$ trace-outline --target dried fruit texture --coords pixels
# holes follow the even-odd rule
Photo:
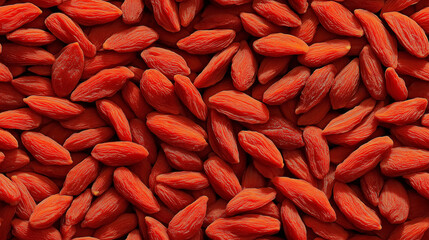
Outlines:
[[[152,215],[155,217],[164,224],[168,224],[174,216],[174,213],[166,207],[164,205],[160,205],[161,209],[160,211]]]
[[[259,173],[265,177],[265,178],[272,179],[275,177],[282,176],[285,174],[285,169],[281,168],[275,168],[269,167],[256,161],[252,163],[253,164]]]
[[[185,171],[179,171],[177,172],[173,172],[161,174],[156,177],[156,181],[167,185],[173,188],[188,190],[200,190],[209,187],[209,181],[207,177],[203,173],[199,172]]]
[[[16,215],[20,218],[25,220],[29,219],[36,205],[35,201],[24,184],[15,176],[12,176],[11,179],[16,185],[18,187],[20,194],[20,200],[16,208]]]
[[[45,165],[69,165],[73,163],[72,158],[71,160],[70,152],[63,147],[52,139],[45,135],[41,133],[35,132],[25,132],[21,134],[21,140],[26,149],[27,149],[36,160]]]
[[[174,84],[176,94],[185,106],[199,119],[204,121],[207,117],[207,106],[203,100],[201,95],[197,88],[194,86],[189,78],[181,75],[175,75],[174,78],[175,83]]]
[[[312,126],[307,126],[303,132],[303,137],[305,144],[305,151],[311,172],[316,178],[321,179],[328,173],[329,169],[330,160],[329,153],[329,147],[326,138],[322,134],[322,130],[316,127]]]
[[[145,99],[149,104],[157,110],[161,112],[169,113],[174,114],[178,114],[182,111],[182,107],[179,100],[174,91],[174,86],[172,82],[164,75],[159,71],[155,69],[149,69],[144,72],[142,76],[140,83],[140,88]]]
[[[114,67],[128,64],[134,59],[135,55],[131,53],[118,53],[111,51],[104,51],[99,53],[93,58],[89,58],[85,59],[84,69],[82,75],[82,79],[87,79],[91,77],[100,71],[106,68],[112,68]]]
[[[369,45],[365,45],[360,52],[360,71],[362,78],[364,84],[371,95],[374,99],[379,100],[383,100],[386,95],[386,90],[384,84],[383,71],[381,67],[381,64],[371,47]]]
[[[144,1],[140,0],[125,0],[121,6],[122,16],[122,18],[123,22],[127,24],[135,24],[139,22],[142,18],[142,16],[144,8]]]
[[[242,12],[241,14],[240,12],[240,17],[242,25],[245,31],[253,36],[258,37],[263,37],[273,33],[280,32],[282,31],[282,28],[272,23],[266,19],[257,15],[253,13],[246,12]]]
[[[133,138],[133,141],[143,146],[148,150],[149,154],[147,158],[147,160],[151,163],[156,163],[157,151],[158,148],[155,142],[155,140],[153,136],[143,121],[139,119],[134,119],[130,121],[130,127]]]
[[[1,174],[0,175],[0,183],[2,187],[0,191],[0,199],[6,203],[14,206],[15,205],[19,204],[21,197],[21,195],[19,187],[7,177],[5,175]]]
[[[194,171],[198,171],[202,170],[203,166],[203,164],[201,160],[197,154],[193,152],[188,151],[172,146],[165,144],[161,144],[161,146],[168,160],[170,165],[174,168],[180,170]]]
[[[376,212],[367,206],[360,200],[358,196],[354,190],[344,183],[336,182],[334,186],[333,192],[333,196],[336,204],[341,211],[352,224],[358,228],[362,230],[370,231],[375,230],[379,230],[382,228],[380,219],[377,215]]]
[[[226,207],[227,203],[226,201],[222,199],[218,199],[217,201],[213,203],[208,205],[207,209],[207,213],[205,218],[203,222],[203,227],[205,228],[209,225],[214,221],[220,217],[224,217],[225,216],[224,214]]]
[[[311,109],[307,112],[303,114],[298,118],[297,125],[311,125],[319,123],[328,113],[331,108],[331,105],[328,97],[325,97],[321,102],[316,105]]]
[[[135,214],[131,213],[126,213],[121,215],[112,222],[98,229],[94,232],[94,235],[95,239],[116,239],[121,237],[132,231],[137,225],[137,217]]]
[[[336,215],[334,210],[330,204],[325,194],[304,180],[288,178],[289,177],[276,177],[272,179],[272,182],[279,192],[291,201],[304,212],[322,221],[327,222],[334,222],[336,219]]]
[[[73,134],[68,138],[66,140],[63,145],[67,150],[75,152],[87,149],[92,147],[97,144],[105,142],[109,140],[114,136],[114,132],[111,128],[107,127],[103,127],[101,128],[91,129],[85,130],[81,132]]]
[[[157,113],[150,113],[147,117],[147,125],[151,132],[155,134],[159,138],[163,141],[171,145],[179,147],[189,151],[200,151],[206,148],[208,144],[206,141],[207,134],[202,128],[191,120],[185,117],[176,115],[161,114]]]
[[[26,240],[34,239],[41,240],[43,239],[48,240],[62,239],[60,232],[55,228],[54,227],[50,227],[43,229],[35,229],[31,227],[29,222],[21,219],[16,218],[11,221],[12,227],[12,231],[15,236],[21,239]]]
[[[307,239],[307,233],[305,225],[300,216],[293,203],[289,200],[286,199],[282,201],[281,208],[281,217],[282,223],[286,237],[292,239],[303,240]]]
[[[67,15],[60,13],[54,13],[45,19],[45,23],[46,27],[50,30],[52,34],[60,40],[66,43],[70,43],[77,42],[82,50],[86,57],[94,57],[96,53],[96,47],[90,42],[85,34],[78,24],[77,24],[71,19]],[[73,2],[76,0],[68,1],[69,2]]]
[[[362,103],[357,106],[343,114],[331,120],[328,124],[323,131],[323,135],[341,134],[349,131],[353,129],[357,125],[374,109],[376,101],[374,101],[371,97],[361,102]]]
[[[81,25],[90,26],[107,23],[112,21],[118,18],[122,15],[122,11],[117,7],[111,3],[99,0],[91,0],[87,1],[81,0],[71,0],[61,3],[58,7],[60,10],[69,16]]]
[[[390,12],[395,11],[399,11],[403,10],[409,6],[417,3],[419,1],[415,0],[407,0],[403,1],[393,0],[386,0],[381,12],[382,13]]]
[[[361,9],[356,9],[354,12],[356,17],[358,18],[367,37],[367,39],[378,58],[383,64],[384,66],[396,68],[398,64],[398,55],[397,44],[396,40],[387,30],[383,25],[380,19],[374,14],[368,11]]]
[[[381,191],[384,185],[384,180],[379,169],[378,168],[374,168],[374,169],[370,171],[364,175],[362,177],[360,180],[360,184],[361,188],[366,200],[371,204],[374,206],[378,206],[379,202],[379,199]]]
[[[278,105],[283,103],[296,97],[304,86],[307,80],[310,76],[310,70],[305,67],[301,66],[295,68],[290,71],[283,77],[272,85],[264,92],[263,97],[263,102],[272,105]]]
[[[362,28],[359,22],[353,14],[345,7],[339,3],[332,1],[312,1],[311,6],[317,16],[319,21],[324,28],[329,31],[336,34],[341,35],[355,37],[362,37],[364,33]]]
[[[298,61],[302,64],[308,67],[320,67],[330,63],[337,59],[341,58],[347,54],[351,48],[350,42],[346,40],[333,39],[329,41],[317,43],[313,43],[309,48],[308,52],[299,56],[298,57]]]
[[[56,39],[53,35],[45,31],[40,29],[35,29],[29,28],[27,29],[19,29],[7,34],[6,36],[8,40],[18,44],[29,46],[41,46],[49,44],[55,41]]]
[[[426,33],[428,33],[429,31],[429,16],[428,18],[429,8],[427,7],[426,7],[417,12],[412,15],[411,14],[411,18],[419,24],[419,26],[423,28]]]
[[[128,202],[123,197],[122,198],[114,188],[111,188],[103,194],[94,201],[85,215],[84,219],[81,224],[82,227],[98,228],[112,221],[112,218],[114,218],[125,212],[128,206]]]
[[[145,216],[145,222],[147,226],[147,232],[149,239],[169,240],[169,236],[167,230],[167,229],[162,223],[155,219],[151,217],[147,216],[146,218]]]
[[[193,0],[189,1],[184,1],[179,4],[179,15],[181,26],[185,27],[189,26],[189,25],[196,16],[198,12],[202,10],[203,4],[204,2],[201,0]]]
[[[319,236],[324,238],[325,239],[342,239],[344,240],[349,239],[349,234],[344,228],[339,225],[335,223],[326,223],[318,220],[312,217],[307,216],[303,216],[303,220],[307,227],[311,228],[315,234],[316,233]]]
[[[24,99],[23,100],[32,110],[44,116],[54,119],[59,120],[63,120],[74,117],[80,114],[84,111],[84,108],[80,105],[63,98],[52,97],[46,96],[31,96]]]
[[[30,217],[29,222],[31,228],[38,229],[44,229],[49,227],[63,215],[67,210],[73,200],[73,196],[68,196],[56,194],[49,197],[45,199],[41,202],[35,207],[33,212]]]
[[[124,112],[118,105],[113,102],[112,101],[103,99],[104,100],[98,100],[96,103],[97,109],[101,115],[107,119],[114,128],[118,136],[119,140],[124,141],[131,141],[132,137],[128,120]]]
[[[148,47],[158,39],[158,34],[152,29],[148,27],[144,26],[136,26],[116,33],[109,37],[102,45],[103,49],[107,50],[111,50],[122,53],[140,51]]]
[[[356,92],[358,91],[360,74],[359,73],[359,59],[355,58],[340,71],[336,76],[332,87],[329,95],[330,99],[333,109],[339,109],[345,107],[351,100]]]
[[[84,218],[91,205],[92,199],[93,197],[90,189],[87,189],[73,200],[65,215],[65,224],[70,226],[75,225],[82,221]]]
[[[242,25],[239,17],[233,14],[227,13],[212,13],[205,15],[199,22],[194,25],[194,28],[198,30],[211,29],[226,29],[241,30]]]
[[[426,109],[428,103],[427,99],[421,98],[414,98],[405,101],[397,102],[393,103],[382,108],[377,111],[375,115],[376,119],[381,122],[398,125],[404,125],[416,122],[416,121],[422,117]]]
[[[232,60],[231,71],[231,77],[233,81],[234,86],[237,90],[244,91],[251,87],[255,81],[257,72],[258,64],[252,51],[246,41],[240,41],[240,47],[238,51]]]
[[[272,217],[255,214],[246,214],[238,216],[229,218],[219,218],[207,227],[206,232],[207,236],[213,239],[217,240],[238,239],[252,239],[264,236],[265,235],[272,235],[280,231],[280,221]]]
[[[0,82],[8,82],[12,81],[13,77],[11,72],[10,71],[8,67],[1,63],[0,64]]]
[[[3,150],[10,150],[18,148],[18,142],[16,138],[8,131],[1,129],[0,130],[0,149]]]
[[[385,157],[380,164],[381,170],[384,175],[391,177],[401,176],[422,171],[429,169],[429,160],[428,162],[429,151],[408,147],[395,147],[391,149],[390,154]]]
[[[387,68],[385,72],[386,86],[387,92],[394,100],[399,101],[403,101],[407,99],[408,93],[407,87],[405,82],[404,79],[399,76],[393,68],[389,67],[390,68]]]
[[[3,239],[7,239],[9,235],[9,233],[11,229],[11,222],[15,215],[17,207],[5,204],[2,204],[1,208],[0,206],[0,212],[2,216],[2,218],[0,226],[0,237]]]
[[[52,87],[54,90],[56,95],[60,97],[65,97],[71,93],[77,85],[82,75],[84,64],[84,56],[83,52],[78,43],[72,43],[64,48],[61,53],[56,59],[52,67]]]
[[[226,216],[232,216],[260,208],[266,205],[275,199],[276,193],[274,189],[270,188],[247,188],[244,189],[232,199],[228,203],[226,207],[225,212]]]
[[[410,205],[408,198],[407,192],[403,185],[399,181],[392,179],[388,179],[385,183],[382,191],[380,195],[378,208],[382,216],[383,216],[392,224],[399,224],[405,222],[408,216]]]
[[[223,91],[218,93],[214,95],[209,98],[209,107],[212,108],[221,113],[224,114],[232,120],[243,122],[251,124],[258,124],[267,122],[269,119],[269,112],[266,106],[262,103],[244,93],[233,90],[228,91]]]
[[[398,65],[396,69],[395,69],[398,73],[407,75],[415,77],[422,80],[429,81],[429,62],[423,59],[420,59],[412,56],[404,52],[400,52],[399,54],[398,61]]]
[[[407,16],[397,12],[389,12],[383,14],[383,17],[386,21],[390,27],[395,33],[399,41],[404,48],[411,54],[415,56],[421,58],[426,58],[429,54],[429,42],[427,37],[423,29],[412,19]]]
[[[170,50],[164,48],[156,47],[151,47],[144,50],[141,54],[141,56],[145,62],[149,66],[147,67],[153,68],[158,70],[167,77],[171,79],[177,74],[188,76],[191,72],[191,70],[188,66],[186,61],[183,57],[176,53]]]
[[[232,43],[231,45],[222,51],[213,56],[213,57],[207,65],[195,79],[193,84],[198,88],[202,88],[209,87],[217,83],[222,80],[225,75],[234,55],[239,49],[239,43]]]
[[[85,108],[84,112],[77,116],[60,122],[61,125],[66,128],[69,129],[79,131],[77,130],[82,130],[94,128],[102,127],[107,125],[105,121],[99,116],[96,109],[94,108]]]
[[[238,135],[238,139],[241,146],[246,152],[252,156],[255,161],[259,161],[263,164],[269,166],[277,168],[283,168],[284,164],[281,154],[273,142],[264,135],[260,133],[253,131],[241,131]]]
[[[234,30],[224,29],[220,30],[198,30],[188,36],[184,38],[179,40],[177,43],[178,48],[192,54],[209,54],[217,52],[229,46],[235,38],[236,34]]]
[[[158,212],[160,209],[159,205],[156,199],[153,194],[147,187],[138,177],[125,167],[120,167],[115,170],[113,177],[114,184],[115,188],[122,196],[139,209],[144,212],[150,214]]]
[[[424,126],[429,127],[429,115],[427,114],[425,114],[421,119],[421,124]]]
[[[87,154],[81,153],[71,153],[72,158],[73,162],[71,165],[44,165],[36,161],[32,161],[28,166],[29,167],[35,172],[41,174],[54,178],[65,178],[69,170],[79,163],[86,157],[87,157]],[[17,156],[23,158],[24,156],[27,158],[29,157],[25,155],[21,156]]]
[[[168,233],[171,239],[189,239],[198,234],[198,230],[199,231],[203,223],[204,218],[206,214],[207,204],[208,199],[206,196],[202,196],[186,207],[175,215],[168,225]]]
[[[428,1],[408,0],[311,0],[144,0],[105,1],[101,0],[30,0],[26,4],[19,0],[0,0],[0,78],[0,173],[0,239],[46,240],[145,239],[243,239],[247,240],[312,239],[426,239],[429,234],[428,218],[429,122],[428,110],[429,92],[429,47],[426,34],[428,22]],[[67,201],[52,201],[64,197]]]
[[[98,144],[92,149],[91,155],[97,160],[108,166],[118,166],[131,165],[137,163],[146,159],[149,153],[145,147],[136,143],[124,141],[118,141],[116,142],[107,142]]]
[[[331,198],[332,194],[333,186],[335,182],[335,170],[334,166],[331,165],[327,174],[323,179],[319,182],[318,187],[321,191],[325,193],[325,195],[329,198]]]
[[[55,57],[47,51],[39,47],[32,47],[20,45],[12,43],[3,43],[2,46],[2,54],[0,58],[4,63],[12,65],[51,65],[55,62]]]
[[[297,55],[306,53],[309,49],[308,45],[300,39],[292,35],[280,33],[274,33],[267,36],[260,38],[253,43],[253,47],[256,52],[264,56],[275,57],[280,57],[290,55]]]
[[[126,240],[142,240],[143,238],[141,237],[139,229],[136,229],[134,230],[129,233],[128,234]]]
[[[31,3],[20,3],[16,4],[6,5],[0,7],[0,22],[2,22],[2,27],[0,31],[2,35],[12,31],[32,21],[38,17],[42,12],[38,7]]]
[[[131,81],[127,81],[121,91],[121,95],[124,100],[130,107],[136,116],[140,119],[145,119],[146,115],[153,110],[150,105],[146,102],[138,86],[137,86],[133,83]]]
[[[72,101],[93,102],[99,99],[113,96],[116,92],[120,90],[127,80],[133,77],[135,74],[125,67],[117,67],[115,68],[102,70],[87,80],[79,84],[74,90],[71,94],[70,98]]]
[[[294,149],[299,148],[304,146],[304,143],[301,130],[297,128],[294,124],[285,118],[278,109],[273,109],[272,107],[270,114],[270,118],[268,122],[264,124],[245,124],[245,126],[251,130],[259,132],[263,134],[269,138],[278,148],[283,149]]]
[[[301,25],[301,21],[298,15],[291,10],[288,5],[283,2],[271,0],[258,0],[253,2],[252,6],[255,11],[260,15],[265,18],[277,25],[281,26],[290,27],[297,27]]]
[[[45,96],[55,96],[50,79],[44,77],[36,76],[24,76],[13,79],[12,82],[11,82],[14,88],[18,90],[21,94],[28,96],[34,95]]]
[[[299,26],[295,28],[290,31],[291,35],[293,35],[301,39],[308,44],[312,42],[314,35],[315,37],[317,27],[319,23],[319,21],[313,10],[310,7],[301,17],[302,24]],[[290,0],[289,2],[292,6],[292,1],[296,1],[296,0]],[[303,1],[307,3],[307,0]],[[302,0],[298,0],[297,1],[301,1]]]
[[[194,201],[194,198],[190,195],[184,191],[172,188],[167,186],[168,185],[161,184],[157,184],[155,187],[155,191],[154,191],[156,194],[160,199],[167,207],[175,212],[177,212],[183,209]]]
[[[52,72],[50,66],[44,66],[40,65],[42,66],[32,66],[27,69],[28,71],[33,73],[37,75],[44,76],[50,76]]]
[[[99,170],[99,162],[92,157],[88,157],[78,164],[71,169],[68,173],[66,177],[62,188],[59,194],[66,195],[78,195],[82,193],[88,186],[90,184],[95,180],[98,174]]]
[[[331,88],[334,83],[334,78],[336,73],[336,69],[334,65],[330,64],[329,65],[316,69],[310,76],[305,83],[305,85],[302,90],[298,104],[295,111],[296,114],[301,114],[307,112],[321,102],[323,98],[327,95]]]
[[[402,126],[391,128],[391,132],[396,138],[398,140],[403,144],[406,146],[429,149],[429,141],[428,137],[429,129],[426,127],[417,126],[411,125],[404,125],[406,126]]]
[[[291,151],[283,151],[282,154],[286,165],[289,171],[294,175],[300,179],[302,179],[308,182],[314,186],[317,186],[317,182],[316,180],[310,172],[310,170],[306,161],[303,153],[299,150],[295,150]]]
[[[42,117],[28,108],[20,108],[20,109],[5,111],[0,113],[0,127],[3,128],[23,130],[30,130],[39,127],[42,122]]]
[[[211,185],[215,192],[222,198],[228,201],[238,194],[242,189],[239,181],[231,166],[217,156],[211,155],[204,163],[204,170]]]
[[[180,21],[176,2],[172,0],[150,0],[152,7],[154,15],[154,17],[157,23],[166,30],[170,32],[179,32],[180,30]]]
[[[390,240],[409,239],[422,239],[422,238],[425,233],[429,228],[429,218],[427,217],[422,217],[420,218],[416,218],[412,220],[406,222],[396,227],[390,235],[388,239]]]
[[[112,185],[113,177],[113,171],[116,169],[112,167],[103,167],[95,180],[91,187],[91,191],[92,195],[96,196],[100,196],[101,195],[109,189],[110,185]]]
[[[291,6],[294,10],[300,14],[305,14],[307,12],[309,4],[308,4],[307,0],[290,0],[288,1]]]
[[[428,199],[429,199],[429,190],[428,185],[429,177],[429,173],[425,172],[419,172],[421,173],[417,173],[406,175],[404,177],[413,188],[422,196]]]
[[[39,202],[48,197],[59,192],[58,186],[54,182],[48,178],[42,175],[30,172],[15,172],[8,175],[13,178],[15,176],[24,184],[36,202]]]
[[[210,113],[208,122],[207,127],[209,139],[209,143],[211,144],[214,151],[226,161],[235,164],[240,162],[240,154],[237,141],[233,127],[232,121],[225,116],[226,115],[221,114],[216,111],[212,110]]]
[[[266,83],[269,83],[267,82],[275,83],[272,81],[270,81],[280,74],[286,71],[289,63],[291,59],[291,56],[286,56],[284,57],[265,57],[261,62],[258,71],[258,77],[257,75],[258,81],[262,84],[266,84],[261,86],[265,89],[266,89],[271,85]],[[257,84],[253,90],[254,92],[257,88]]]

